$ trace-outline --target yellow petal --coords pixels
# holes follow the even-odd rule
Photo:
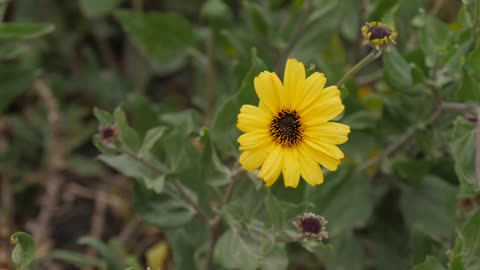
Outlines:
[[[253,131],[259,129],[263,129],[268,128],[272,115],[268,112],[257,107],[252,105],[243,105],[240,110],[240,112],[237,118],[237,128],[243,132],[248,132]]]
[[[304,146],[300,146],[299,149],[300,153],[299,157],[299,161],[301,174],[305,181],[309,184],[313,186],[318,185],[323,183],[324,181],[323,173],[320,167],[309,154],[308,150],[306,150]]]
[[[339,147],[333,144],[329,144],[322,141],[321,138],[305,138],[305,143],[309,146],[315,149],[333,157],[337,159],[340,159],[344,157],[344,153],[341,151]]]
[[[332,101],[328,104],[323,103],[319,105],[305,113],[302,113],[301,116],[305,125],[305,127],[312,127],[326,122],[336,117],[344,111],[344,105],[340,103],[340,100],[334,101],[329,100]]]
[[[266,186],[270,186],[277,180],[279,176],[281,171],[282,159],[282,147],[279,145],[275,145],[275,146],[266,159],[260,171],[257,176],[260,178],[264,179]]]
[[[350,127],[346,125],[334,122],[328,122],[313,126],[307,126],[305,129],[305,136],[308,138],[317,138],[326,143],[333,144],[341,144],[345,143],[348,139],[347,135],[348,135],[350,131]]]
[[[322,166],[331,171],[335,171],[340,163],[340,160],[333,157],[315,149],[307,145],[305,148],[310,154],[313,159]]]
[[[272,142],[271,144],[267,144],[264,148],[261,148],[249,151],[246,151],[242,153],[239,159],[239,161],[243,168],[249,172],[251,172],[260,167],[265,160],[268,155],[273,148],[274,144]]]
[[[282,102],[287,109],[294,109],[297,103],[301,97],[301,90],[303,89],[303,85],[305,80],[305,69],[303,63],[300,62],[294,59],[288,59],[287,62],[284,75],[284,94],[282,98]]]
[[[323,91],[326,81],[326,79],[323,73],[315,72],[308,77],[305,81],[303,92],[303,96],[301,97],[297,106],[297,111],[302,111],[314,102],[316,102]]]
[[[264,71],[257,76],[254,80],[254,84],[256,92],[260,100],[272,114],[276,114],[280,109],[281,104],[280,101],[280,95],[283,90],[283,87],[280,80],[276,74],[270,72]]]
[[[287,149],[289,148],[283,150],[283,165],[282,170],[284,179],[284,183],[285,187],[291,187],[296,188],[299,182],[300,174],[299,161],[298,156],[298,152],[297,150]]]
[[[336,85],[332,85],[332,86],[327,87],[322,90],[321,93],[318,98],[321,100],[323,99],[327,99],[333,97],[340,96],[340,92],[337,86]]]
[[[273,141],[272,140],[271,137],[267,129],[257,129],[259,130],[252,131],[244,134],[240,136],[237,140],[237,141],[240,145],[240,150],[248,151],[249,150],[253,150],[256,148],[260,148]]]

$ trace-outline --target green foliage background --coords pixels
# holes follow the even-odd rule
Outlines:
[[[52,168],[63,175],[63,186],[71,182],[93,191],[100,188],[127,198],[128,209],[114,218],[122,224],[136,218],[160,230],[170,246],[171,256],[166,265],[180,270],[203,269],[393,269],[438,270],[480,269],[480,195],[476,182],[476,158],[478,114],[480,103],[480,1],[358,0],[174,1],[77,0],[73,1],[22,0],[8,4],[1,0],[5,23],[0,24],[0,167],[4,175],[4,198],[0,213],[12,228],[35,232],[35,227],[28,227],[45,206],[36,202],[43,196]],[[325,183],[314,188],[302,182],[297,189],[285,189],[281,180],[269,189],[254,175],[240,170],[236,164],[239,155],[235,122],[241,105],[259,103],[252,85],[254,77],[263,70],[272,70],[281,76],[287,58],[292,57],[304,62],[309,72],[318,71],[325,73],[328,85],[334,84],[356,63],[369,53],[370,48],[362,46],[361,24],[377,20],[395,26],[398,33],[397,46],[363,69],[340,88],[346,111],[339,121],[352,126],[349,141],[341,147],[347,155],[337,172],[327,172]],[[63,245],[53,223],[63,215],[56,213],[48,227],[57,244],[36,256],[33,266],[43,270],[55,260],[65,267],[90,265],[102,269],[146,269],[145,254],[133,251],[119,240],[119,223],[105,222],[103,239],[79,236],[78,244],[93,247],[98,257],[87,256],[77,248]],[[297,242],[292,221],[305,211],[317,213],[328,220],[329,239],[323,243]],[[115,123],[120,127],[122,151],[113,151],[100,143],[97,136],[93,141],[100,153],[92,146],[91,139],[98,127]],[[62,125],[58,135],[48,117],[48,106],[34,91],[39,82],[47,84],[58,107]],[[21,233],[12,262],[29,266],[33,255],[18,256],[20,250],[31,250],[30,241]],[[65,165],[58,169],[48,161],[55,147],[48,143],[52,136],[59,140]],[[127,177],[129,185],[126,192],[112,177],[118,173]]]

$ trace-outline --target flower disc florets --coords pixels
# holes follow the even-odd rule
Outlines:
[[[397,36],[397,34],[393,27],[390,27],[380,22],[372,22],[368,22],[362,27],[361,31],[364,38],[364,44],[372,47],[377,50],[382,50],[389,51],[390,46],[397,44],[395,40]]]
[[[297,228],[297,237],[301,240],[320,240],[328,238],[328,233],[326,230],[326,225],[328,222],[324,217],[308,212],[298,217],[293,223]]]

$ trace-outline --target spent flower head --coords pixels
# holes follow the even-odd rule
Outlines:
[[[372,47],[378,51],[382,50],[383,51],[389,51],[391,46],[395,45],[396,43],[397,32],[394,29],[394,28],[380,22],[372,21],[373,22],[368,22],[361,28],[362,34],[364,38],[364,44]]]
[[[307,212],[302,215],[298,216],[296,220],[292,223],[297,227],[297,237],[301,240],[322,240],[328,238],[328,233],[326,230],[326,224],[329,222],[323,217],[310,212]]]
[[[324,74],[316,72],[307,77],[303,63],[293,59],[288,59],[282,84],[276,73],[265,71],[260,73],[254,80],[254,86],[260,101],[258,106],[250,105],[243,105],[238,116],[237,126],[243,133],[238,139],[242,153],[239,159],[240,164],[250,173],[261,166],[258,177],[264,179],[266,186],[271,186],[282,173],[285,186],[296,188],[301,176],[310,185],[318,185],[323,183],[324,179],[320,165],[331,171],[335,171],[344,155],[337,145],[346,143],[350,129],[347,125],[329,121],[336,117],[344,111],[339,89],[334,85],[325,88],[326,80]]]
[[[110,124],[112,125],[108,125],[100,126],[98,130],[98,137],[100,141],[103,145],[112,145],[118,140],[119,136],[119,132],[118,125],[116,124]]]

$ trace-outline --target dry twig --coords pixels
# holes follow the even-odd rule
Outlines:
[[[42,80],[36,80],[33,86],[44,105],[47,111],[47,115],[49,127],[47,136],[45,142],[45,163],[48,177],[45,182],[45,192],[41,200],[40,207],[40,211],[32,227],[32,234],[38,246],[39,254],[44,254],[50,249],[53,243],[50,237],[49,227],[50,219],[57,205],[59,191],[63,181],[61,172],[64,167],[64,155],[61,132],[62,128],[62,122],[57,103],[48,85]]]

